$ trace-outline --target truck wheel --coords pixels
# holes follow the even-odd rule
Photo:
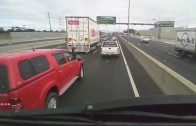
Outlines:
[[[82,80],[84,76],[84,70],[83,66],[81,66],[80,73],[78,79],[78,80]]]
[[[45,108],[50,109],[56,109],[58,106],[58,95],[54,92],[52,92],[48,94],[45,104]]]
[[[186,52],[181,50],[180,52],[179,50],[179,54],[180,58],[185,58],[186,54]]]

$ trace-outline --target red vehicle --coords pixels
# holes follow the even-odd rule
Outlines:
[[[0,54],[0,110],[22,109],[54,108],[58,108],[58,96],[62,95],[74,82],[74,81],[78,79],[82,79],[83,75],[84,75],[83,62],[82,58],[78,57],[74,54],[67,51],[63,49],[39,49],[32,51],[33,50],[24,51],[13,53],[6,53]]]

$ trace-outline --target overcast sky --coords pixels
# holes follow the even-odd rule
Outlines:
[[[48,18],[47,13],[50,12],[52,28],[54,30],[59,30],[64,28],[66,26],[60,24],[60,18],[62,18],[61,23],[63,24],[65,16],[88,16],[96,20],[96,16],[117,16],[117,22],[127,22],[128,0],[49,0],[0,0],[0,27],[23,26],[24,24],[26,28],[32,28],[36,29],[45,30],[43,29],[49,30]],[[153,23],[159,19],[164,21],[167,20],[175,20],[175,27],[186,27],[187,21],[188,16],[188,27],[196,27],[196,0],[130,0],[130,22],[134,22]],[[109,25],[102,25],[99,27],[103,30],[108,30],[112,31],[125,30],[127,26]],[[153,26],[130,26],[130,27],[138,30],[143,29],[148,29]]]

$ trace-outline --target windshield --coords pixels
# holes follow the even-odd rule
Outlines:
[[[121,100],[125,99],[143,104],[147,104],[151,101],[142,102],[143,98],[150,97],[157,97],[184,96],[194,96],[196,100],[196,6],[196,0],[90,0],[53,0],[49,1],[45,0],[0,0],[0,112],[16,110],[41,110],[55,109],[53,110],[65,109],[72,110],[71,107],[81,106],[85,109],[87,105],[95,103],[102,103]],[[180,102],[185,103],[184,98]],[[175,102],[175,98],[173,98],[172,102]]]
[[[117,43],[115,42],[104,42],[103,45],[103,47],[117,47]]]

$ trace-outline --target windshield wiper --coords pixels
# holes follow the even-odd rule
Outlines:
[[[34,116],[22,116],[16,117],[18,116],[10,117],[0,117],[0,124],[12,124],[29,125],[27,124],[36,125],[69,125],[96,125],[100,126],[105,124],[106,123],[112,123],[110,122],[117,123],[121,122],[126,123],[175,123],[194,123],[196,122],[196,118],[195,117],[187,116],[180,116],[165,114],[160,113],[144,112],[139,111],[121,110],[112,110],[114,111],[110,111],[104,112],[105,111],[95,112],[87,112],[83,113],[65,114],[56,115]]]
[[[47,121],[72,122],[92,123],[96,123],[101,121],[106,122],[110,121],[115,122],[196,122],[196,117],[195,119],[196,110],[192,108],[196,108],[196,100],[195,95],[191,96],[164,96],[148,97],[144,97],[132,99],[126,99],[114,101],[110,101],[97,103],[88,104],[84,106],[75,107],[69,108],[64,108],[53,110],[31,110],[25,111],[27,110],[21,110],[14,112],[4,113],[0,113],[0,123],[7,119],[17,121],[18,119],[21,120]]]
[[[84,125],[91,124],[95,124],[100,122],[98,122],[88,118],[86,118],[82,116],[60,115],[51,115],[49,116],[28,116],[30,117],[23,116],[15,117],[17,116],[13,117],[0,117],[0,124],[7,124],[5,125],[9,124],[26,125],[30,124],[33,125],[51,125],[55,126],[60,125],[64,125],[73,124],[71,125],[80,124],[86,124]]]

